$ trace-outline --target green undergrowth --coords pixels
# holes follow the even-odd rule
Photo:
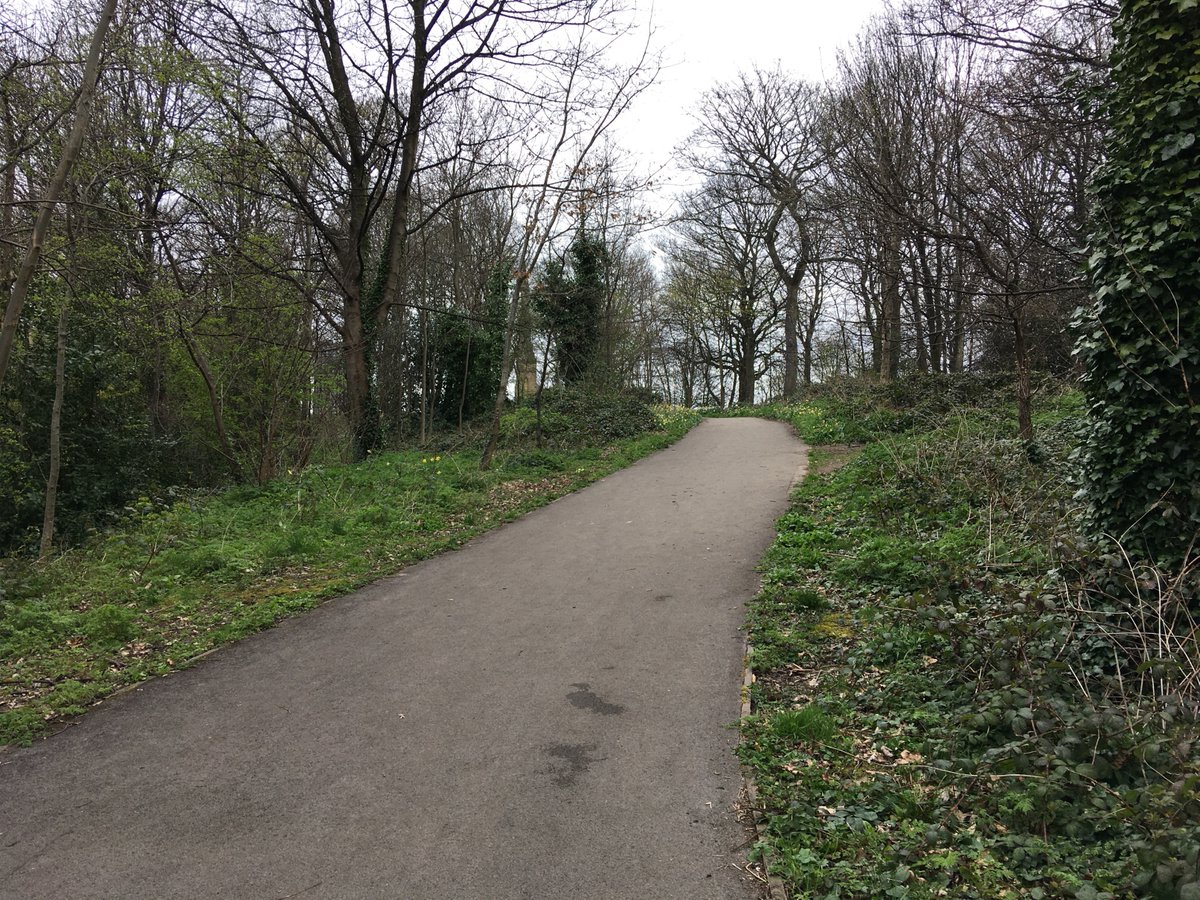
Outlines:
[[[705,411],[706,415],[730,417],[747,416],[776,418],[791,423],[799,435],[811,444],[859,444],[914,431],[940,428],[949,419],[970,413],[978,424],[990,423],[997,432],[1017,433],[1014,378],[1011,374],[1000,374],[910,375],[882,385],[862,379],[837,379],[803,388],[797,402]],[[1046,423],[1082,411],[1082,399],[1077,391],[1048,377],[1038,384],[1033,403],[1036,418]]]
[[[1015,440],[1011,409],[964,405],[904,429],[866,431],[840,417],[834,401],[816,400],[821,414],[772,410],[812,439],[871,441],[846,466],[805,480],[762,563],[763,589],[749,610],[753,714],[743,722],[742,760],[753,772],[768,829],[760,845],[796,897],[1125,897],[1200,898],[1200,652],[1188,604],[1195,604],[1196,571],[1130,570],[1120,553],[1083,545],[1075,535],[1074,450],[1078,442],[1078,399],[1068,392],[1042,403],[1032,444]]]
[[[276,621],[446,549],[597,479],[675,441],[699,420],[695,413],[659,407],[654,430],[599,446],[565,449],[514,448],[501,454],[490,471],[479,472],[477,449],[435,454],[413,450],[383,453],[357,465],[313,467],[261,487],[238,487],[215,496],[162,507],[146,502],[126,526],[41,565],[16,558],[0,559],[0,743],[26,743],[63,715],[77,714],[118,688],[180,668],[201,653],[272,625]]]
[[[571,387],[553,387],[545,390],[541,398],[540,431],[543,445],[555,448],[602,444],[636,435],[656,426],[654,409],[649,405],[649,395],[639,391],[609,391]],[[505,445],[526,444],[538,436],[539,416],[535,398],[527,398],[502,417],[501,435]]]

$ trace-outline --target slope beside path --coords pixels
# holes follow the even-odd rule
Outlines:
[[[733,865],[744,860],[745,833],[733,816],[739,781],[735,756],[743,603],[756,589],[755,567],[803,461],[803,448],[785,425],[756,419],[707,420],[674,446],[468,544],[217,653],[190,670],[143,686],[92,711],[79,725],[32,747],[0,754],[0,897],[31,897],[738,898],[755,893]]]

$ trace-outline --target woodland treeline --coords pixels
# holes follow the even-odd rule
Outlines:
[[[1038,373],[1072,369],[1070,318],[1085,299],[1082,264],[1089,219],[1088,181],[1102,159],[1112,4],[937,1],[877,18],[842,55],[828,83],[805,82],[783,68],[750,71],[703,94],[695,134],[676,157],[703,181],[668,218],[650,213],[650,182],[612,140],[613,124],[655,78],[662,35],[644,41],[638,11],[607,0],[266,0],[107,0],[88,16],[50,7],[0,21],[0,272],[11,351],[0,356],[0,547],[46,544],[57,520],[59,539],[72,541],[138,496],[237,481],[264,481],[317,460],[360,458],[381,447],[475,426],[494,450],[502,409],[552,388],[630,390],[684,405],[727,405],[795,396],[805,383],[840,377],[1011,370],[1026,435]]]
[[[781,70],[752,71],[707,93],[700,107],[700,128],[687,156],[690,166],[705,177],[702,188],[686,198],[669,269],[668,301],[689,340],[679,346],[681,374],[702,400],[749,402],[764,392],[791,396],[798,382],[869,372],[886,379],[911,371],[930,373],[1011,370],[1020,373],[1025,429],[1032,371],[1068,372],[1072,340],[1064,325],[1085,296],[1081,260],[1089,225],[1086,185],[1101,156],[1103,129],[1100,115],[1112,6],[1070,3],[1049,12],[1040,4],[979,4],[944,3],[877,20],[840,57],[830,83],[810,84]],[[731,375],[713,388],[712,368]]]
[[[618,180],[606,132],[655,74],[654,61],[635,46],[631,62],[611,62],[610,46],[631,29],[626,11],[605,0],[354,2],[109,2],[98,20],[66,6],[4,21],[0,60],[0,231],[9,359],[0,357],[0,547],[23,541],[42,516],[47,485],[59,481],[58,517],[70,537],[144,492],[238,480],[263,481],[317,459],[361,458],[387,442],[426,438],[436,427],[457,427],[495,408],[503,355],[515,358],[520,393],[537,378],[535,338],[554,317],[544,310],[534,328],[530,286],[533,271],[574,244],[604,246],[605,296],[584,292],[606,321],[604,359],[613,381],[633,380],[627,328],[655,291],[645,254],[634,245],[636,199]],[[38,240],[45,243],[25,297],[19,297],[23,259]],[[101,46],[95,91],[88,91],[88,44]],[[77,153],[55,203],[43,202],[71,154]],[[39,210],[49,212],[44,238],[36,233]],[[80,121],[86,125],[77,151],[70,140]]]

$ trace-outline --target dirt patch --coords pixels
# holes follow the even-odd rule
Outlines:
[[[575,481],[575,475],[563,474],[534,481],[512,480],[499,483],[490,489],[484,508],[490,512],[494,511],[503,514],[510,514],[522,509],[536,496],[559,496],[569,491]]]
[[[829,444],[815,448],[811,451],[808,471],[809,475],[823,475],[835,472],[843,467],[861,452],[864,444]]]

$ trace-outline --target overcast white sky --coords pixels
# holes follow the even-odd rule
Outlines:
[[[752,66],[771,67],[778,61],[785,70],[816,81],[834,70],[837,49],[848,44],[871,16],[884,11],[884,0],[637,0],[643,20],[653,16],[657,45],[663,49],[667,64],[657,84],[641,97],[618,125],[616,139],[620,145],[636,154],[648,168],[669,164],[673,149],[685,141],[695,125],[690,115],[702,92]],[[663,174],[672,184],[663,186],[665,194],[679,189],[685,176],[668,168]]]

